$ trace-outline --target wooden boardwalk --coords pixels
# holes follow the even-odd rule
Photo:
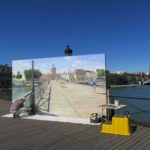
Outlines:
[[[78,124],[65,123],[45,121],[28,120],[22,119],[4,118],[0,117],[0,150],[116,150],[114,149],[121,150],[150,150],[150,128],[141,126],[137,126],[136,130],[131,137],[126,136],[112,135],[99,133],[99,126],[82,125]],[[0,115],[9,113],[10,101],[0,100]]]

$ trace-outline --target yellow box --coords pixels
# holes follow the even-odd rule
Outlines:
[[[132,134],[131,127],[130,117],[112,117],[112,124],[105,124],[105,122],[102,126],[101,132],[104,133],[117,134],[122,135],[126,135],[130,136]]]
[[[107,124],[103,124],[102,127],[101,132],[104,133],[112,133],[112,125]]]

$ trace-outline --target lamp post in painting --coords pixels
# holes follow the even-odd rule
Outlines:
[[[35,93],[34,80],[34,62],[32,59],[32,92],[30,106],[31,110],[31,114],[35,114],[35,110],[36,112],[35,107]]]

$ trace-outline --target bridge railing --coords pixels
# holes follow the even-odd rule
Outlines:
[[[118,96],[114,96],[110,95],[109,98],[110,98],[110,102],[113,103],[114,103],[114,100],[119,100],[119,104],[123,104],[127,105],[125,109],[123,111],[123,109],[116,112],[122,114],[126,111],[130,112],[131,118],[133,121],[133,122],[144,125],[149,126],[150,126],[150,98],[136,97],[132,97]]]
[[[41,105],[41,102],[44,95],[46,91],[46,90],[48,87],[49,82],[48,81],[44,81],[42,84],[34,89],[34,94],[35,102],[35,106],[37,110],[40,109]],[[25,99],[25,104],[24,102],[25,107],[30,107],[31,102],[32,98],[32,93],[33,95],[32,91],[31,91],[27,93],[18,99]],[[47,107],[49,106],[45,106],[45,108],[46,109],[42,108],[43,109],[46,111],[48,111]]]

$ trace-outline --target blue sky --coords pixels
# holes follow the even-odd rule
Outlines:
[[[95,54],[93,55],[84,55],[80,56],[64,57],[58,57],[46,58],[34,59],[34,67],[35,69],[39,69],[42,73],[50,73],[50,70],[52,67],[53,64],[56,68],[56,71],[57,73],[72,72],[76,69],[82,69],[90,71],[95,71],[96,73],[96,69],[105,69],[105,55],[103,54]],[[25,69],[31,69],[32,65],[32,59],[28,59],[26,60],[16,60],[12,62],[13,70],[13,74],[17,74],[18,70],[21,73],[23,73]]]
[[[106,67],[111,71],[121,70],[130,72],[139,71],[148,71],[150,63],[150,2],[147,0],[84,0],[13,0],[0,0],[0,64],[7,64],[11,65],[11,60],[22,59],[26,59],[48,57],[56,57],[64,55],[64,50],[66,45],[70,45],[74,51],[74,55],[81,55],[97,53],[106,53]]]

